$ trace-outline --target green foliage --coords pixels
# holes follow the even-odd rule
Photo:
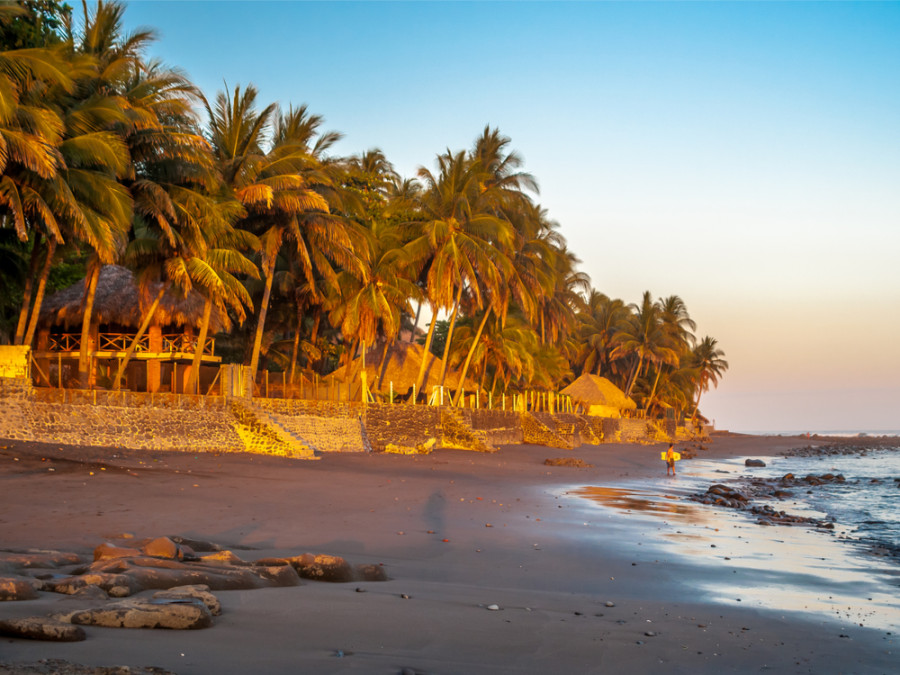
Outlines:
[[[72,7],[57,0],[18,0],[14,2],[5,1],[0,6],[0,51],[45,47],[57,44],[63,40],[65,28],[71,21]]]

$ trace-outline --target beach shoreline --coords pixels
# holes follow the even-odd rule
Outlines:
[[[0,664],[54,658],[98,666],[158,666],[178,673],[385,672],[459,673],[528,672],[744,672],[767,667],[778,672],[890,672],[896,662],[896,633],[816,613],[797,613],[712,600],[697,591],[710,568],[688,564],[677,556],[661,562],[635,556],[635,546],[649,532],[647,523],[594,510],[562,492],[579,485],[611,486],[636,480],[669,489],[660,453],[666,444],[582,446],[570,452],[538,446],[503,446],[495,455],[446,450],[419,456],[344,454],[307,462],[254,455],[132,451],[0,441],[0,480],[4,490],[0,549],[68,549],[86,555],[111,536],[128,533],[138,538],[177,535],[217,542],[247,560],[308,552],[339,555],[354,563],[382,564],[391,581],[344,584],[305,582],[301,587],[218,592],[224,611],[211,629],[186,632],[91,628],[85,643],[45,643],[0,638]],[[698,455],[701,462],[776,455],[794,448],[827,444],[835,439],[714,434]],[[67,598],[44,593],[39,600],[0,604],[0,618],[46,614]],[[545,458],[576,457],[593,466],[586,468],[545,466]],[[705,506],[708,523],[734,528],[730,515]]]

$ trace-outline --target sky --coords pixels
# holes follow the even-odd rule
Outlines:
[[[636,304],[647,290],[655,298],[680,295],[702,336],[716,337],[730,366],[719,386],[703,396],[700,410],[720,428],[736,431],[900,430],[900,2],[845,2],[203,2],[131,0],[124,15],[127,30],[149,25],[159,32],[150,54],[183,69],[210,99],[225,87],[256,85],[261,103],[302,104],[325,118],[324,128],[345,134],[334,152],[345,155],[380,147],[402,176],[411,177],[443,151],[468,149],[487,124],[500,129],[540,184],[539,202],[547,209],[597,290]]]

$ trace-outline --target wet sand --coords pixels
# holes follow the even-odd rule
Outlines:
[[[217,592],[225,610],[210,629],[184,632],[88,628],[87,642],[61,644],[0,639],[0,662],[29,662],[48,657],[97,666],[157,666],[179,673],[400,673],[546,673],[704,673],[769,671],[783,673],[890,673],[897,669],[897,631],[865,625],[866,585],[857,583],[859,607],[848,617],[815,606],[809,614],[787,608],[777,592],[834,581],[834,575],[791,578],[795,547],[789,541],[753,571],[734,543],[770,535],[772,529],[740,523],[740,532],[723,540],[708,536],[735,527],[735,514],[674,499],[687,478],[667,479],[659,445],[586,446],[570,452],[535,446],[509,446],[490,456],[445,449],[426,456],[332,455],[314,463],[246,455],[131,452],[107,448],[78,448],[0,441],[0,548],[51,548],[88,553],[107,537],[127,532],[140,537],[180,535],[231,546],[245,559],[310,552],[341,555],[353,563],[383,563],[391,581],[345,584],[306,582],[301,587]],[[763,457],[823,440],[716,434],[698,459],[680,462],[684,474],[692,461],[733,466],[735,457]],[[653,511],[601,507],[571,492],[581,486],[622,489],[618,497],[672,505]],[[54,612],[67,598],[45,593],[40,600],[0,604],[0,618]],[[740,600],[717,594],[727,576],[745,577],[743,589],[764,589]],[[803,540],[837,569],[844,565],[832,539]],[[563,456],[583,458],[592,468],[547,467],[543,460]]]

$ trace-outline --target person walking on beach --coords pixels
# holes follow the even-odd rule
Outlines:
[[[676,460],[675,457],[674,444],[670,443],[666,455],[665,459],[667,466],[667,477],[671,471],[672,476],[676,476],[675,465]]]

